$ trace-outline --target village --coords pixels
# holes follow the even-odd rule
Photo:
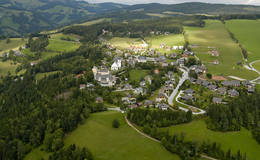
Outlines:
[[[107,47],[106,57],[102,66],[94,66],[92,70],[95,80],[103,87],[108,87],[113,88],[113,92],[117,92],[124,93],[121,99],[122,104],[124,104],[125,108],[131,109],[139,107],[156,108],[163,110],[174,109],[179,109],[187,112],[187,111],[191,110],[193,114],[204,114],[208,104],[227,104],[231,99],[239,96],[241,92],[251,94],[255,92],[255,85],[246,80],[242,82],[237,80],[227,79],[221,76],[213,76],[207,72],[207,68],[200,60],[192,50],[192,48],[197,48],[197,45],[190,45],[189,47],[179,46],[168,46],[162,41],[159,48],[151,48],[143,39],[141,44],[130,44],[130,47],[125,49],[118,48],[112,45],[104,38],[99,38],[100,42]],[[214,47],[208,47],[208,53],[213,57],[218,57],[220,52]],[[156,86],[151,92],[150,88],[154,84],[156,75],[160,75],[160,80],[161,84]],[[218,65],[219,61],[217,59],[212,62],[213,65]],[[169,35],[169,33],[152,33],[150,34],[160,34]],[[96,101],[103,102],[102,96]],[[86,85],[81,85],[81,89],[84,89]],[[137,78],[134,82],[130,79],[134,79]],[[140,76],[137,72],[143,74]],[[137,73],[130,74],[134,71]],[[163,76],[160,72],[164,72]],[[106,61],[108,59],[111,61]]]

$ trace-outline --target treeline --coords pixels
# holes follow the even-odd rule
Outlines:
[[[139,108],[134,109],[130,110],[127,113],[127,118],[132,122],[140,126],[156,127],[165,127],[178,124],[190,122],[192,119],[192,113],[191,111],[186,113],[187,112],[177,111],[173,111],[169,110],[165,111],[161,110],[155,110]]]
[[[246,49],[242,46],[243,45],[239,43],[239,41],[232,32],[228,29],[227,30],[228,32],[231,38],[231,39],[235,41],[235,43],[238,43],[241,50],[242,54],[245,59],[247,59],[248,55],[248,53]]]
[[[27,48],[31,48],[29,49],[33,52],[40,52],[45,51],[45,47],[47,47],[49,43],[48,38],[46,35],[44,36],[42,36],[38,38],[34,39],[31,37],[29,37],[28,43],[26,45]]]
[[[260,144],[260,97],[259,93],[255,93],[252,95],[242,95],[239,97],[234,99],[228,106],[222,105],[210,105],[208,111],[209,118],[207,122],[209,128],[213,130],[221,131],[225,132],[226,131],[238,131],[243,127],[244,127],[252,131],[254,137]]]
[[[94,78],[85,73],[84,78],[77,79],[72,75],[76,73],[82,73],[82,71],[92,67],[92,63],[87,63],[86,59],[90,60],[94,63],[99,62],[102,56],[102,49],[97,46],[90,44],[81,48],[75,52],[62,55],[56,57],[42,62],[31,68],[29,67],[22,80],[19,76],[14,82],[15,77],[9,76],[5,77],[0,85],[0,143],[0,159],[8,159],[17,160],[23,159],[24,156],[34,148],[44,143],[44,151],[57,152],[64,146],[63,140],[66,133],[70,132],[76,128],[78,124],[89,117],[90,113],[106,110],[102,104],[96,104],[95,102],[96,96],[104,91],[99,89],[98,92],[89,90],[79,90],[79,86],[82,82],[86,83]],[[48,71],[55,71],[56,69],[60,69],[65,73],[58,73],[40,80],[36,82],[35,77],[36,73],[40,73]]]
[[[82,149],[78,147],[77,147],[73,144],[66,148],[59,150],[61,151],[55,152],[54,153],[54,154],[50,156],[49,155],[49,160],[93,160],[93,156],[91,152],[86,148],[82,148]]]

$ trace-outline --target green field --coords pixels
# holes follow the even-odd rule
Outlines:
[[[118,112],[104,112],[102,113],[92,114],[90,118],[84,124],[80,126],[74,131],[65,138],[65,142],[66,146],[71,144],[75,144],[81,147],[88,147],[94,155],[94,160],[156,160],[160,159],[165,160],[179,160],[178,157],[165,150],[163,146],[146,138],[139,134],[134,130],[127,125],[124,119],[124,115]],[[28,155],[25,159],[28,160],[36,159],[42,157],[46,157],[48,156],[39,150],[41,149],[36,149]],[[119,119],[121,124],[119,129],[112,128],[112,122],[115,118]]]
[[[71,41],[67,41],[58,39],[51,39],[49,40],[49,44],[46,48],[47,51],[50,52],[67,52],[74,51],[79,48],[80,44],[76,42]]]
[[[179,125],[167,128],[164,128],[164,130],[170,129],[169,130],[171,134],[178,133],[184,133],[187,140],[197,141],[201,141],[200,142],[209,140],[212,142],[216,142],[221,145],[222,148],[227,151],[229,148],[230,150],[236,153],[240,148],[242,154],[246,151],[248,160],[255,160],[259,158],[260,156],[260,146],[252,137],[251,132],[243,128],[240,132],[229,132],[225,133],[219,132],[215,132],[208,129],[207,130],[206,123],[202,120],[198,120],[187,124]]]
[[[143,44],[142,40],[139,38],[127,38],[115,37],[113,38],[109,41],[111,45],[112,45],[117,48],[124,49],[128,48],[132,45],[139,45]]]
[[[248,57],[249,62],[260,59],[260,48],[259,44],[260,40],[260,20],[230,20],[225,22],[227,27],[235,36],[247,51],[249,52]]]
[[[257,62],[253,64],[253,66],[256,70],[260,71],[260,62]]]
[[[185,42],[184,41],[184,36],[181,34],[171,34],[169,35],[164,35],[148,37],[145,39],[150,46],[151,48],[158,49],[160,48],[160,44],[164,43],[166,46],[170,46],[172,48],[174,46],[183,46]]]
[[[205,28],[191,27],[185,27],[185,31],[190,44],[194,45],[198,45],[198,48],[193,48],[193,50],[196,54],[202,61],[207,67],[209,72],[215,75],[235,76],[247,79],[253,79],[257,77],[257,75],[255,72],[249,71],[241,66],[236,65],[239,62],[243,62],[241,51],[239,47],[230,37],[224,25],[220,21],[212,20],[207,20]],[[215,57],[211,56],[208,52],[210,47],[211,48],[213,47],[217,49],[219,53],[219,57]],[[211,63],[215,60],[219,60],[218,66]]]
[[[111,21],[111,19],[109,18],[103,18],[95,20],[85,22],[80,24],[75,24],[77,25],[88,26],[100,23],[107,21]]]
[[[9,71],[11,74],[15,74],[16,69],[18,65],[19,64],[14,64],[14,62],[10,61],[6,61],[4,62],[0,61],[0,76],[6,76],[8,73]]]
[[[147,70],[140,70],[134,69],[136,70],[131,70],[130,73],[130,81],[135,81],[139,83],[141,78],[145,78],[145,77],[147,74]]]
[[[0,53],[4,53],[2,52],[10,50],[12,49],[16,49],[18,50],[20,46],[25,45],[26,41],[24,38],[24,40],[20,38],[10,38],[10,43],[6,43],[6,40],[0,40]]]

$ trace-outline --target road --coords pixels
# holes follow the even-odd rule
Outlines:
[[[183,92],[184,91],[180,91],[180,93],[176,96],[176,100],[177,102],[190,108],[195,110],[199,110],[199,112],[193,112],[192,110],[192,114],[195,115],[199,115],[204,114],[207,112],[199,108],[189,105],[186,104],[181,102],[178,100]],[[182,107],[179,106],[179,109],[184,110],[182,111],[188,112],[189,110],[189,109]]]
[[[258,73],[259,75],[259,77],[255,79],[250,81],[252,83],[258,83],[259,85],[259,82],[254,82],[260,79],[260,71],[259,71],[253,67],[253,64],[259,62],[260,62],[260,60],[257,60],[252,62],[248,65],[250,66],[249,69]]]
[[[179,90],[179,89],[185,81],[189,78],[188,73],[188,69],[186,68],[180,68],[180,69],[183,73],[182,77],[179,81],[178,85],[177,86],[169,97],[168,100],[169,105],[171,105],[172,107],[174,98],[176,96]]]

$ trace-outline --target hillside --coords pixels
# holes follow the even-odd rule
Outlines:
[[[119,8],[125,7],[125,5],[111,3],[95,4],[90,4],[84,1],[66,0],[9,0],[5,0],[0,2],[0,35],[17,36],[23,35],[28,33],[51,29],[61,26],[71,24],[76,22],[85,21],[89,19],[98,14],[100,14],[111,10],[115,10]]]

